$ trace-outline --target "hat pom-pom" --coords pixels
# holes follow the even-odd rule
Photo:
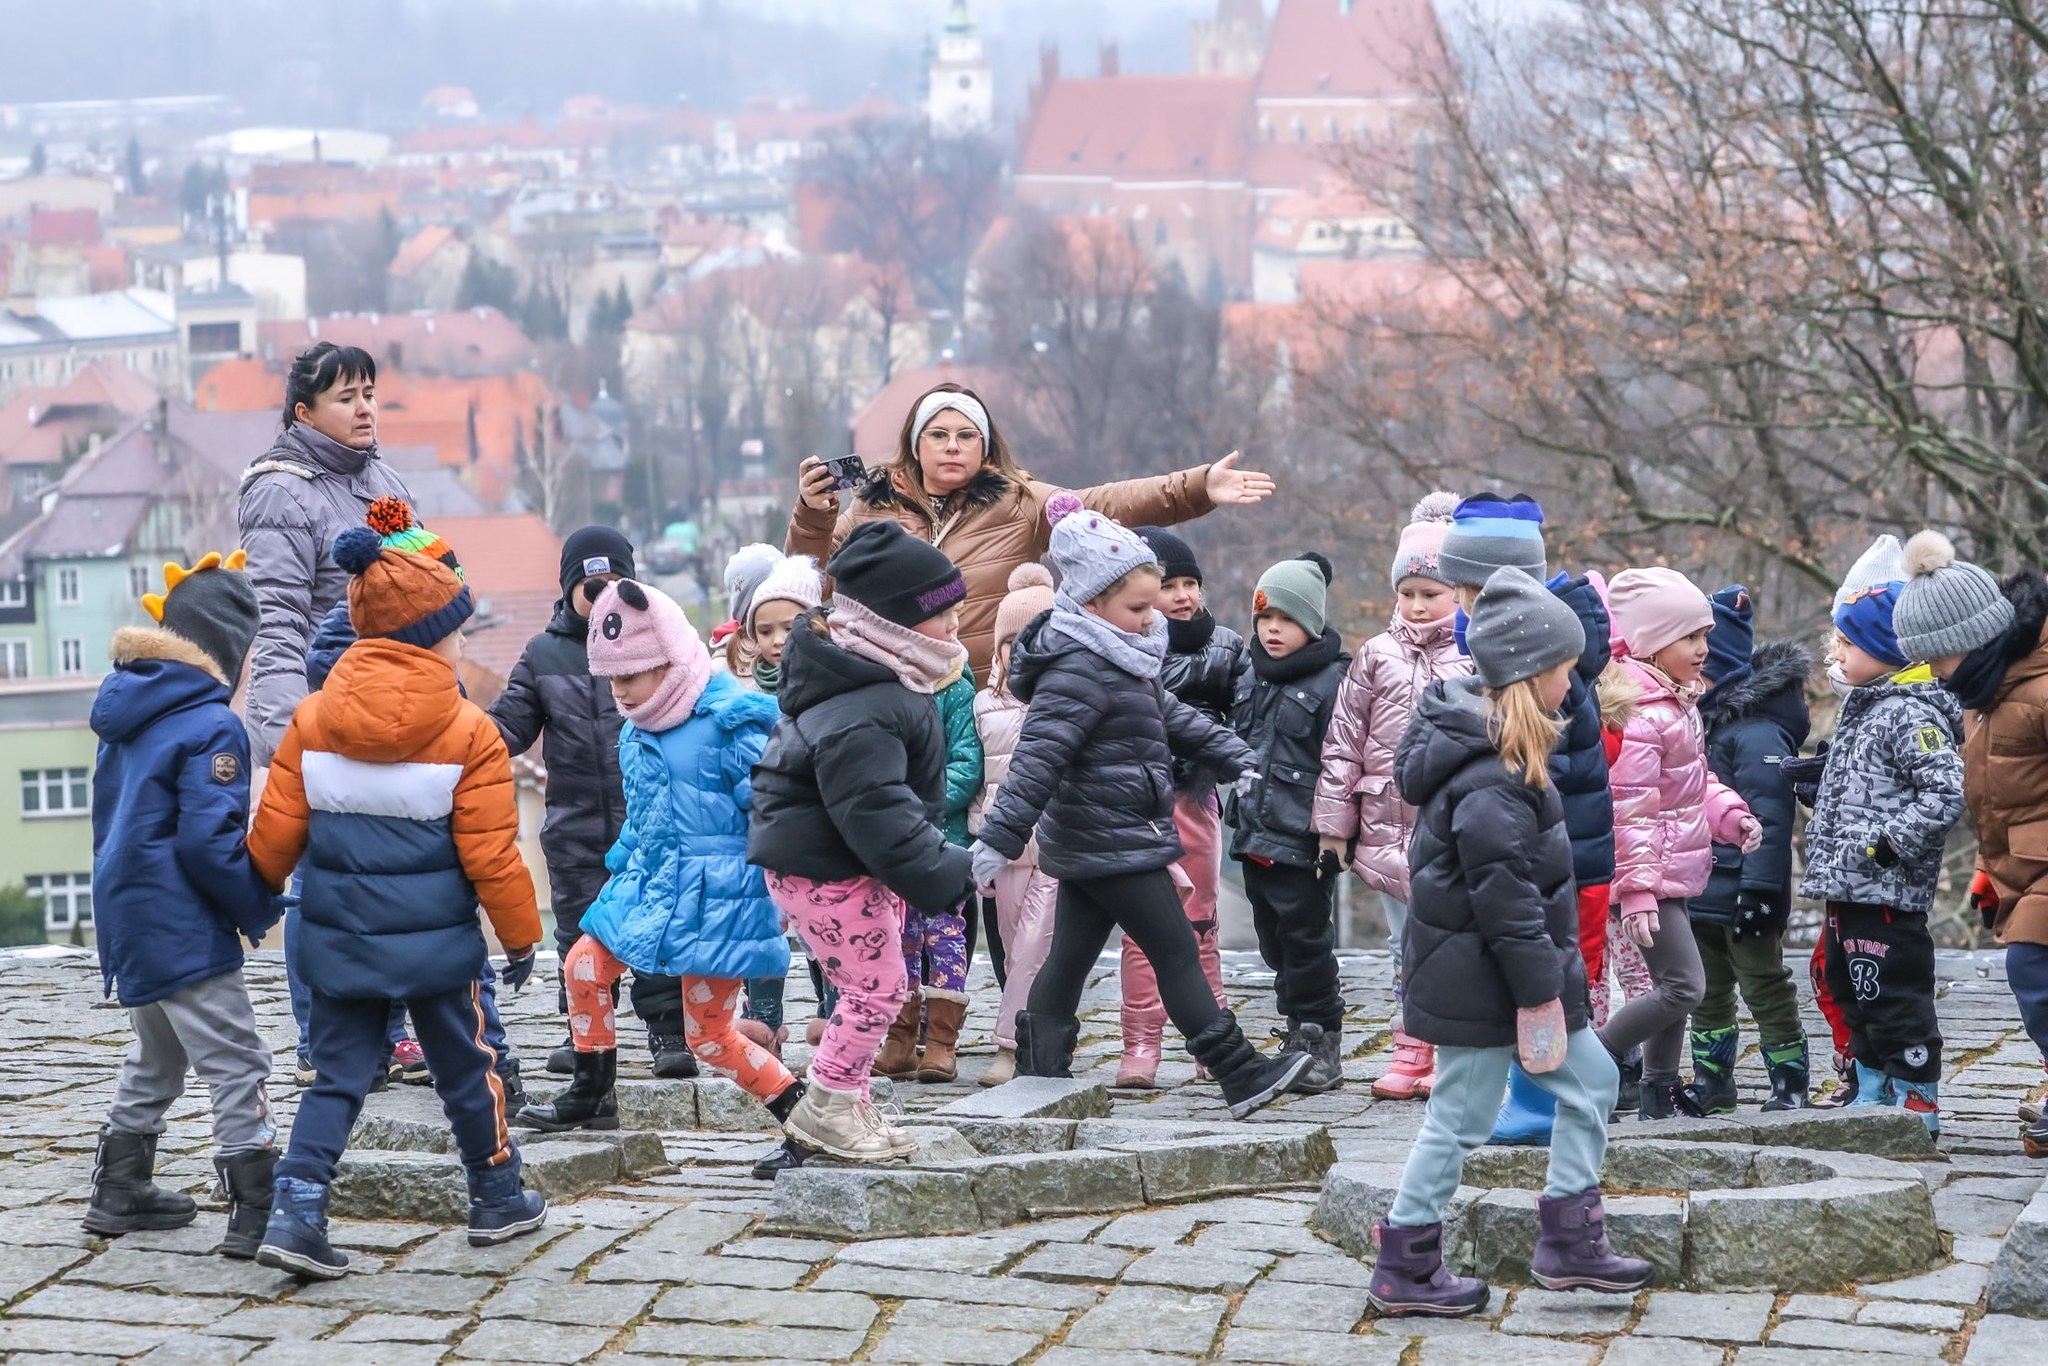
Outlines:
[[[1046,502],[1045,513],[1049,524],[1056,526],[1066,517],[1083,510],[1083,503],[1079,496],[1073,492],[1064,490],[1052,495]]]
[[[351,575],[360,575],[377,562],[382,549],[380,535],[368,526],[348,528],[336,538],[332,548],[332,558],[338,566]]]
[[[406,502],[394,496],[383,496],[372,502],[365,513],[365,523],[383,538],[400,534],[413,525],[414,521],[412,510]]]
[[[1035,561],[1018,565],[1011,573],[1007,581],[1007,591],[1013,593],[1032,588],[1051,588],[1054,583],[1053,574],[1043,565]]]
[[[1957,557],[1953,543],[1938,531],[1924,530],[1911,537],[1905,545],[1903,555],[1903,567],[1908,579],[1921,577],[1952,565]]]
[[[1461,499],[1457,494],[1439,490],[1427,494],[1414,505],[1410,515],[1410,523],[1437,522],[1447,523],[1453,520],[1453,514]]]
[[[1334,569],[1330,560],[1319,552],[1307,551],[1296,557],[1315,566],[1327,587],[1334,583]]]

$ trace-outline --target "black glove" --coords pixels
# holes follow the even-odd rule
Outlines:
[[[1897,867],[1901,861],[1899,852],[1887,834],[1880,834],[1875,844],[1869,846],[1868,852],[1879,867],[1887,869]]]
[[[1782,909],[1760,899],[1756,893],[1744,889],[1737,894],[1730,937],[1736,942],[1765,938],[1782,932],[1789,917],[1789,906]]]
[[[517,954],[508,951],[506,964],[500,971],[500,982],[516,993],[521,990],[532,975],[536,961],[536,947],[530,946],[522,952]]]
[[[1791,785],[1796,799],[1810,810],[1816,804],[1820,782],[1824,772],[1827,754],[1831,746],[1829,741],[1821,741],[1814,756],[1807,758],[1796,757],[1784,760],[1780,766],[1781,773]]]
[[[1325,849],[1320,852],[1317,863],[1318,876],[1327,877],[1335,876],[1343,871],[1344,862],[1334,850]]]

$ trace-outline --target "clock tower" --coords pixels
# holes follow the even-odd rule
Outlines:
[[[979,134],[994,131],[994,97],[992,71],[966,0],[950,0],[944,27],[929,72],[926,115],[934,132],[943,135]]]

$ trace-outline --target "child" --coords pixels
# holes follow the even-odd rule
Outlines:
[[[167,1110],[183,1093],[188,1066],[207,1083],[212,1103],[216,1168],[230,1203],[223,1255],[252,1258],[270,1209],[276,1128],[265,1094],[271,1052],[259,1034],[243,977],[242,936],[256,944],[280,915],[276,898],[252,867],[244,842],[250,792],[247,732],[228,704],[258,626],[259,610],[238,549],[225,560],[210,552],[190,570],[165,565],[166,592],[142,598],[155,626],[118,629],[112,640],[113,671],[102,681],[90,717],[99,742],[92,799],[96,941],[106,991],[116,990],[135,1032],[98,1145],[85,1229],[104,1236],[185,1227],[198,1217],[195,1201],[152,1182],[156,1148]]]
[[[1057,883],[1040,869],[1038,844],[1034,835],[1020,856],[995,878],[994,896],[1001,939],[1009,957],[994,1030],[998,1053],[979,1079],[981,1086],[996,1086],[1013,1079],[1016,1060],[1016,1017],[1028,1002],[1030,990],[1051,946]],[[994,663],[990,687],[975,697],[975,723],[985,756],[984,785],[970,811],[970,829],[978,836],[1008,771],[1023,725],[1027,707],[1007,687],[1010,652],[1015,638],[1027,624],[1053,607],[1053,577],[1041,564],[1020,565],[1008,578],[1008,593],[997,609],[993,639]],[[1130,971],[1127,951],[1124,973]]]
[[[312,988],[310,1047],[318,1078],[301,1099],[287,1155],[277,1166],[274,1202],[257,1261],[307,1277],[329,1279],[346,1274],[349,1260],[328,1241],[326,1211],[333,1174],[382,1055],[390,1002],[404,1001],[416,1027],[469,1179],[469,1242],[482,1247],[533,1231],[545,1222],[545,1201],[522,1188],[520,1154],[510,1138],[477,980],[488,950],[475,916],[480,901],[509,954],[503,980],[516,989],[530,977],[540,928],[531,879],[516,848],[519,821],[509,757],[494,725],[458,688],[459,628],[475,611],[469,589],[447,564],[416,552],[383,547],[377,531],[362,526],[335,538],[334,559],[350,576],[347,599],[358,639],[336,663],[325,688],[302,701],[280,742],[248,841],[257,871],[279,889],[304,859],[301,940]]]
[[[1190,545],[1164,528],[1139,528],[1137,533],[1157,555],[1164,575],[1155,607],[1166,620],[1168,646],[1159,679],[1167,691],[1217,724],[1228,726],[1237,697],[1248,685],[1252,657],[1241,636],[1216,621],[1203,602],[1203,575]],[[1219,1006],[1228,1008],[1222,982],[1217,909],[1222,858],[1221,809],[1212,780],[1180,760],[1175,762],[1175,823],[1185,852],[1177,867],[1188,883],[1185,907],[1196,936],[1203,972]],[[1155,1083],[1166,1016],[1152,967],[1131,937],[1124,936],[1121,963],[1123,1053],[1114,1084],[1120,1088],[1151,1088]]]
[[[1351,661],[1339,633],[1324,624],[1331,565],[1319,554],[1280,562],[1261,575],[1254,594],[1253,683],[1234,713],[1235,729],[1253,751],[1256,775],[1247,793],[1233,798],[1229,815],[1235,829],[1230,854],[1241,863],[1262,959],[1276,972],[1275,989],[1280,1014],[1288,1021],[1288,1043],[1313,1059],[1295,1088],[1308,1093],[1333,1090],[1343,1085],[1341,1035],[1343,1012],[1335,953],[1334,902],[1342,855],[1323,852],[1312,821],[1314,793],[1335,699]]]
[[[1739,1047],[1736,988],[1755,1021],[1772,1092],[1761,1108],[1767,1111],[1806,1108],[1809,1082],[1808,1050],[1791,971],[1785,962],[1783,938],[1790,907],[1795,797],[1781,764],[1799,753],[1811,727],[1805,692],[1812,661],[1805,647],[1794,641],[1772,642],[1753,649],[1752,601],[1740,584],[1716,593],[1704,677],[1710,686],[1698,702],[1712,773],[1737,793],[1762,825],[1762,842],[1752,854],[1717,842],[1707,888],[1690,902],[1689,913],[1705,976],[1705,997],[1694,1011],[1690,1028],[1695,1080],[1689,1089],[1693,1108],[1704,1114],[1730,1113],[1737,1107],[1733,1067]]]
[[[1488,1139],[1518,1047],[1533,1082],[1556,1098],[1556,1118],[1531,1270],[1544,1288],[1634,1292],[1652,1279],[1648,1263],[1614,1255],[1607,1242],[1599,1177],[1619,1072],[1591,1029],[1570,848],[1563,807],[1549,772],[1550,753],[1565,728],[1557,714],[1584,646],[1580,618],[1534,577],[1510,566],[1494,573],[1472,607],[1467,640],[1478,676],[1431,683],[1395,756],[1401,797],[1419,810],[1412,842],[1404,1021],[1409,1032],[1436,1046],[1437,1080],[1392,1206],[1374,1231],[1380,1250],[1368,1286],[1371,1302],[1384,1314],[1467,1315],[1483,1309],[1491,1292],[1482,1280],[1452,1276],[1442,1264],[1443,1215],[1468,1154]]]
[[[1945,837],[1964,809],[1960,703],[1923,668],[1907,669],[1911,657],[1895,634],[1894,616],[1904,584],[1892,582],[1869,587],[1836,610],[1832,668],[1848,687],[1806,835],[1806,868],[1799,895],[1827,902],[1823,934],[1826,981],[1848,1024],[1858,1092],[1850,1105],[1898,1105],[1919,1114],[1931,1132],[1938,1133],[1941,1035],[1935,1005],[1934,949],[1926,920],[1939,879]],[[1954,604],[1924,594],[1909,619],[1916,644],[1940,640]],[[1922,541],[1904,557],[1908,578],[1933,574],[1940,549]]]
[[[1706,761],[1704,735],[1697,704],[1714,613],[1703,592],[1675,570],[1657,567],[1626,570],[1609,583],[1609,605],[1624,648],[1601,681],[1601,690],[1634,702],[1611,773],[1615,815],[1616,870],[1613,891],[1628,938],[1640,948],[1652,979],[1652,993],[1632,1000],[1609,1018],[1601,1036],[1617,1059],[1637,1046],[1643,1047],[1642,1119],[1653,1121],[1695,1112],[1677,1074],[1688,1016],[1704,997],[1705,979],[1685,903],[1705,890],[1713,866],[1712,843],[1738,845],[1745,856],[1759,848],[1763,829],[1739,796],[1714,775]]]
[[[973,850],[975,880],[986,886],[1021,856],[1036,830],[1043,870],[1059,880],[1052,948],[1016,1024],[1019,1074],[1067,1077],[1080,1030],[1075,1014],[1083,988],[1112,927],[1133,936],[1155,968],[1169,1016],[1188,1041],[1189,1052],[1217,1078],[1234,1117],[1242,1118],[1292,1088],[1312,1061],[1298,1050],[1268,1059],[1254,1049],[1202,976],[1195,939],[1168,870],[1184,854],[1171,818],[1175,753],[1214,775],[1233,780],[1251,769],[1251,754],[1238,738],[1164,692],[1158,682],[1167,634],[1154,608],[1161,579],[1157,558],[1136,535],[1101,513],[1083,512],[1078,497],[1063,491],[1047,501],[1052,559],[1062,578],[1052,611],[1031,622],[1012,645],[1005,685],[1029,707],[1007,776]]]
[[[954,905],[969,889],[969,856],[943,837],[946,738],[931,695],[953,678],[966,653],[954,634],[966,584],[949,559],[890,520],[854,527],[826,568],[836,582],[832,606],[800,616],[785,648],[777,700],[782,712],[754,774],[748,861],[767,870],[769,892],[840,995],[809,1068],[809,1089],[784,1122],[793,1161],[814,1150],[853,1162],[882,1162],[915,1154],[915,1139],[885,1122],[868,1097],[872,1061],[909,993],[901,941],[907,905]]]
[[[1393,757],[1423,691],[1438,679],[1469,675],[1472,665],[1459,653],[1454,636],[1455,596],[1438,556],[1458,501],[1455,494],[1433,492],[1417,503],[1401,536],[1391,571],[1397,606],[1386,630],[1369,640],[1354,659],[1336,696],[1315,795],[1314,823],[1322,850],[1349,862],[1353,872],[1378,895],[1387,920],[1397,1008],[1402,994],[1402,941],[1409,882],[1407,851],[1415,816],[1393,785]],[[1431,1047],[1396,1026],[1392,1067],[1372,1085],[1372,1095],[1384,1099],[1426,1098],[1434,1079]]]
[[[574,1080],[551,1104],[526,1107],[515,1122],[539,1130],[616,1129],[616,1028],[610,990],[624,970],[679,976],[686,1011],[688,1048],[716,1072],[732,1077],[782,1120],[797,1103],[803,1088],[771,1053],[734,1029],[746,979],[787,975],[788,942],[760,872],[744,861],[752,771],[779,712],[771,699],[711,670],[710,657],[679,604],[630,578],[606,585],[592,607],[589,651],[592,674],[608,680],[626,720],[619,744],[628,818],[606,861],[612,873],[583,919],[584,930],[565,963],[576,1052]]]

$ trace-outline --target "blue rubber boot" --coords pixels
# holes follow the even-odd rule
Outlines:
[[[521,1158],[515,1148],[508,1161],[494,1168],[474,1169],[469,1172],[470,1198],[467,1234],[470,1245],[479,1247],[495,1245],[537,1230],[546,1222],[547,1206],[541,1194],[523,1189]]]
[[[1547,1147],[1550,1143],[1556,1108],[1555,1098],[1531,1080],[1519,1063],[1511,1064],[1509,1088],[1488,1142],[1492,1145]]]
[[[1912,1082],[1893,1079],[1892,1084],[1898,1103],[1905,1109],[1920,1116],[1932,1137],[1939,1138],[1940,1132],[1938,1082]]]
[[[1902,1103],[1901,1098],[1895,1094],[1893,1081],[1884,1073],[1859,1061],[1853,1063],[1856,1081],[1856,1095],[1844,1108],[1868,1106],[1896,1106]]]
[[[277,1177],[270,1216],[255,1259],[260,1264],[311,1279],[336,1279],[348,1273],[348,1257],[334,1248],[327,1238],[328,1185],[299,1178],[281,1176]]]

